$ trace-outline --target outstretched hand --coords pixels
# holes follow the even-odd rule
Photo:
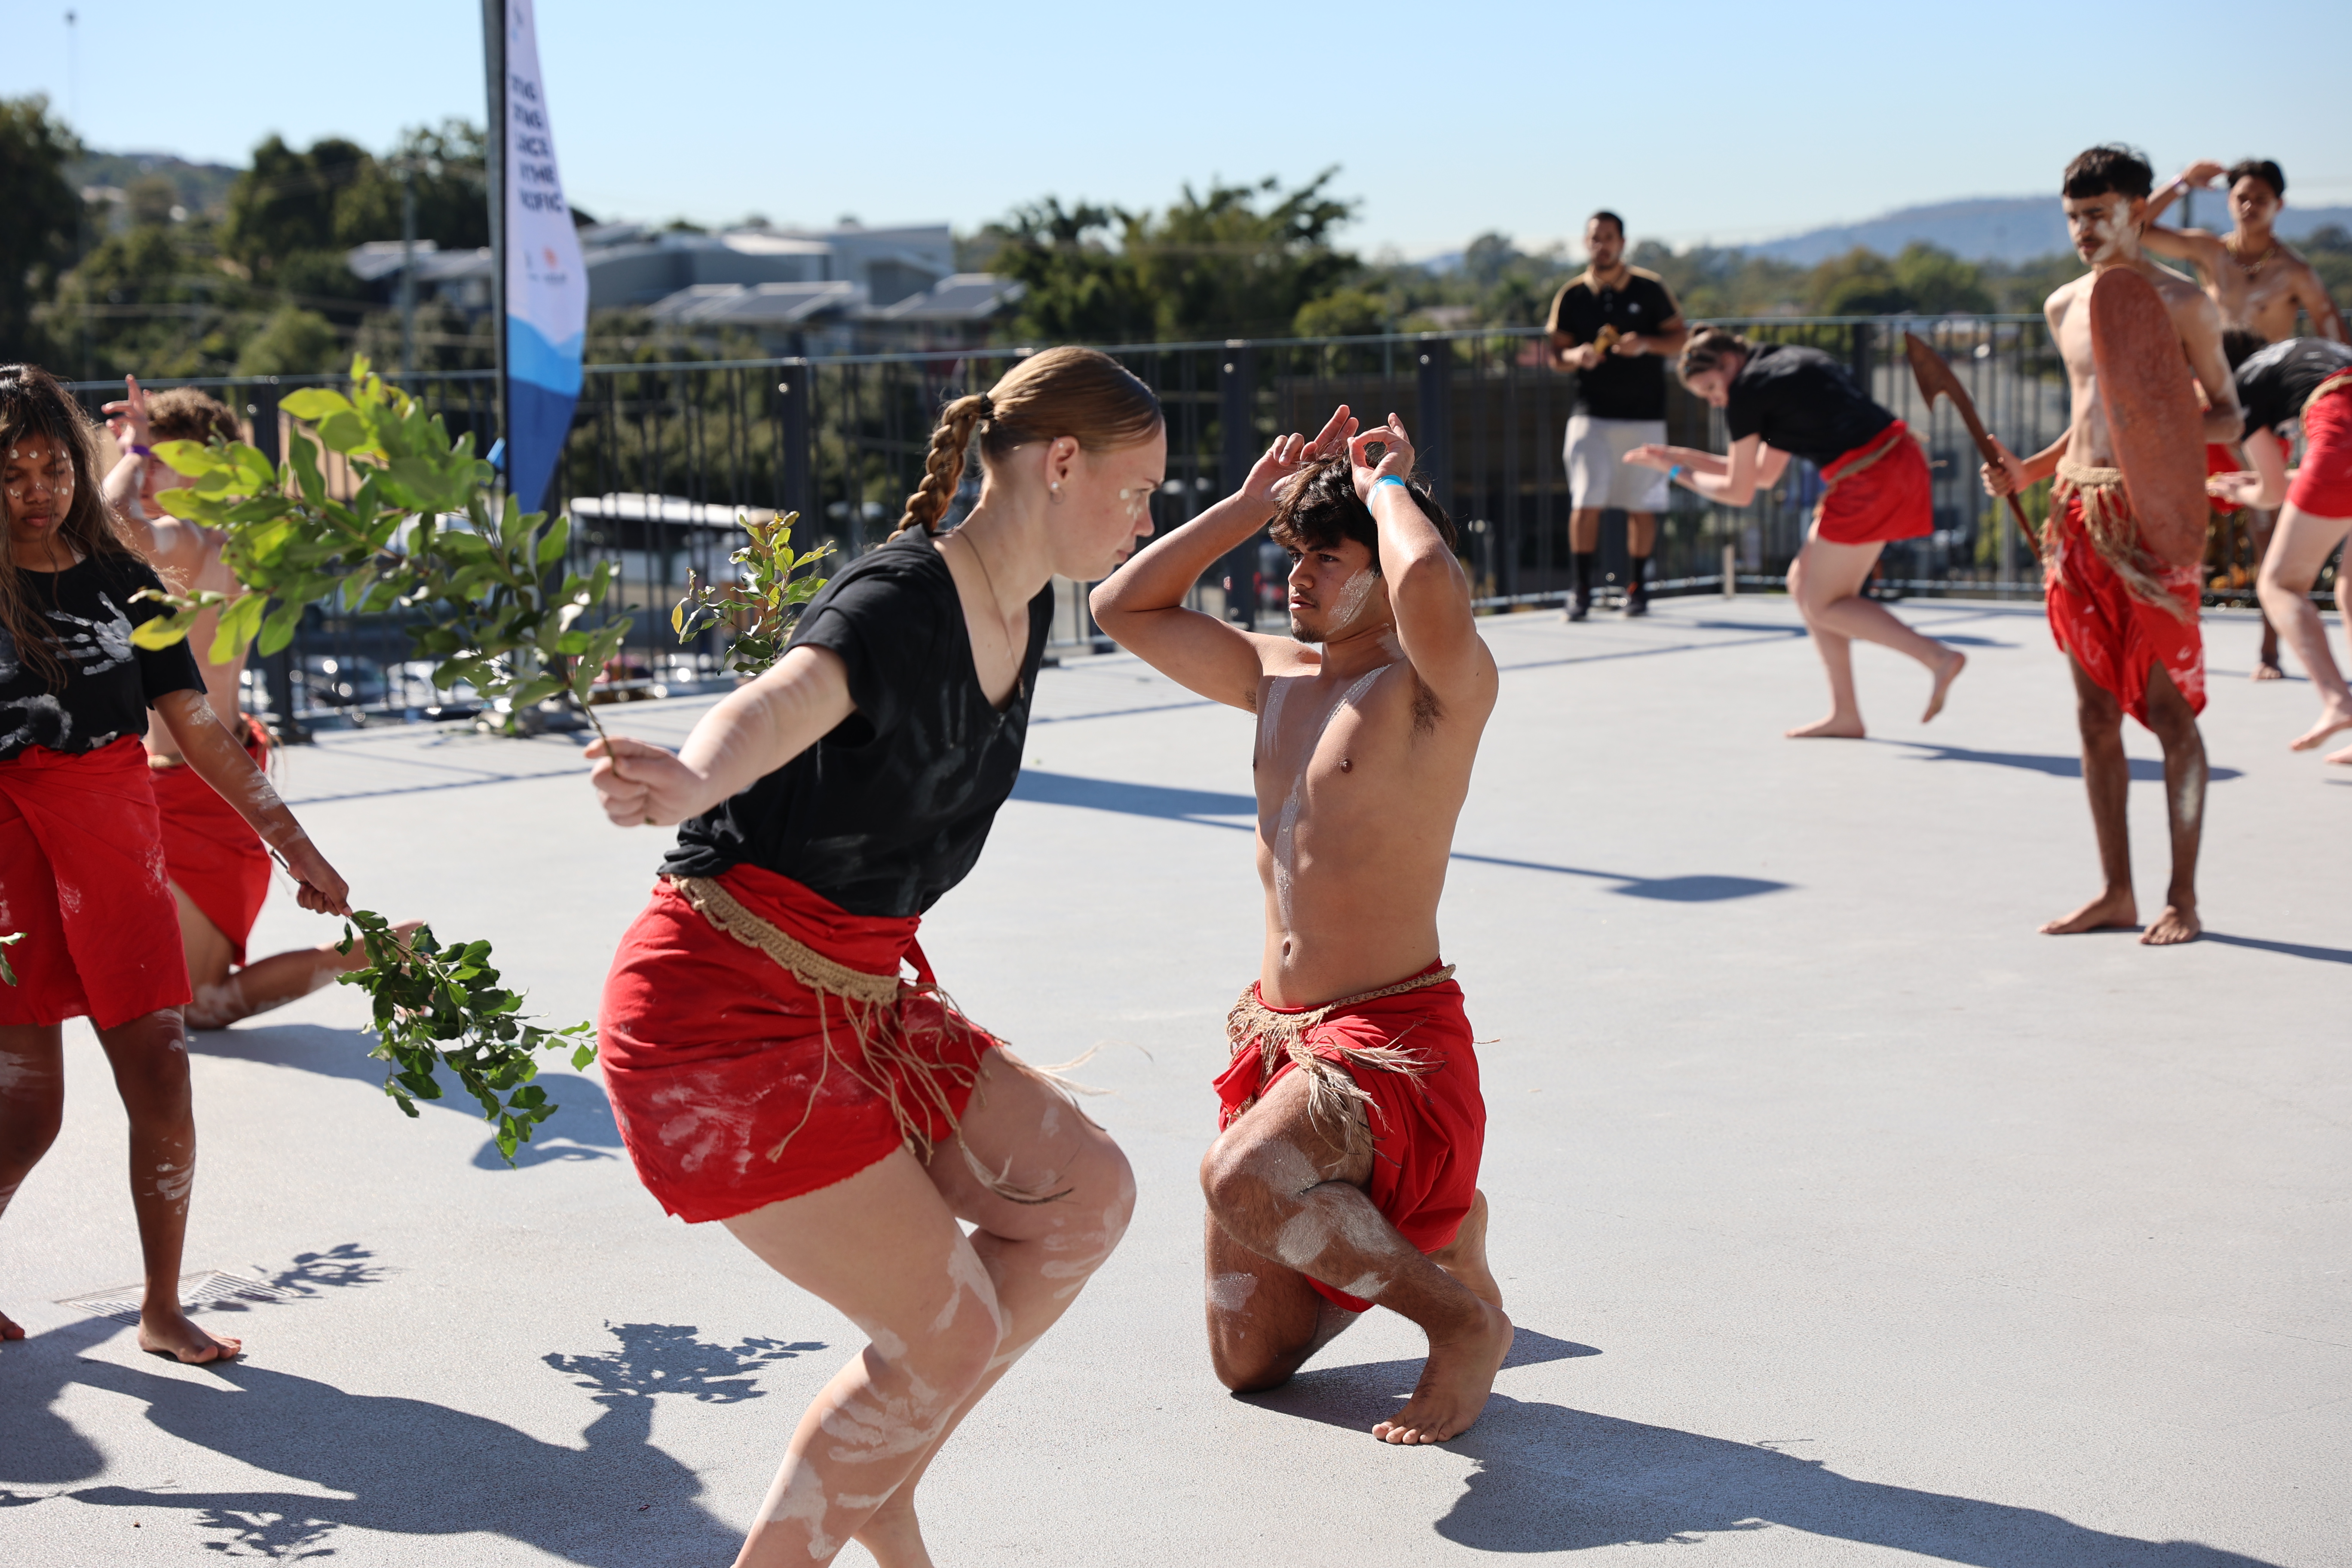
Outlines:
[[[126,397],[102,405],[110,432],[114,437],[123,456],[131,456],[133,446],[152,445],[152,433],[146,405],[146,395],[133,375],[126,375]]]
[[[1276,503],[1282,487],[1311,463],[1341,452],[1358,426],[1346,405],[1340,405],[1319,433],[1312,441],[1296,433],[1277,437],[1254,466],[1242,489],[1243,495],[1265,505]]]
[[[2206,481],[2206,492],[2213,499],[2241,506],[2252,506],[2256,504],[2263,491],[2263,481],[2258,472],[2234,471],[2210,475]]]
[[[1642,467],[1663,472],[1668,471],[1673,466],[1669,447],[1659,444],[1641,444],[1628,450],[1621,460],[1627,465]]]
[[[668,750],[623,735],[593,741],[583,753],[594,762],[590,780],[609,819],[618,826],[673,826],[703,810],[704,778]]]
[[[1373,485],[1389,477],[1409,481],[1413,469],[1414,452],[1399,416],[1391,412],[1386,424],[1351,436],[1348,444],[1351,477],[1358,497],[1368,504]]]
[[[297,883],[297,901],[300,907],[312,912],[348,917],[353,912],[348,901],[349,885],[324,858],[306,835],[297,835],[278,850],[281,863]]]

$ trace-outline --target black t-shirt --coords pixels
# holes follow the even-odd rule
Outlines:
[[[1727,432],[1733,442],[1759,434],[1768,446],[1823,467],[1870,441],[1895,422],[1895,416],[1863,394],[1844,366],[1822,351],[1801,345],[1764,344],[1753,349],[1729,388],[1726,415]]]
[[[2244,434],[2278,429],[2297,417],[2314,391],[2328,378],[2352,370],[2352,345],[2315,337],[2286,339],[2255,353],[2240,366],[2234,376],[2239,399],[2245,415]]]
[[[1633,267],[1623,289],[1595,289],[1582,277],[1563,287],[1553,300],[1547,331],[1569,336],[1574,346],[1594,342],[1604,326],[1614,325],[1621,335],[1655,334],[1680,310],[1668,289],[1654,273]],[[1665,418],[1665,360],[1655,353],[1624,356],[1605,352],[1600,364],[1579,373],[1574,411],[1597,418],[1657,420]]]
[[[905,917],[924,912],[970,872],[1020,769],[1030,703],[1053,616],[1050,584],[1030,604],[1030,635],[1016,689],[1001,715],[991,706],[979,682],[961,598],[947,562],[930,539],[915,532],[882,545],[842,570],[811,603],[790,642],[829,648],[842,658],[856,711],[814,745],[741,793],[679,827],[677,844],[662,868],[674,876],[710,877],[744,862],[787,876],[856,915]]]
[[[196,661],[184,639],[160,650],[141,649],[131,641],[132,628],[168,611],[154,600],[132,600],[139,590],[163,587],[154,572],[134,557],[90,557],[59,573],[17,569],[30,607],[46,616],[58,633],[56,651],[66,671],[62,689],[52,689],[37,667],[26,658],[4,626],[0,626],[0,759],[13,757],[32,745],[68,753],[89,752],[147,730],[149,707],[172,691],[205,689]]]

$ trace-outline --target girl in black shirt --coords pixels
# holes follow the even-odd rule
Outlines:
[[[176,1296],[195,1152],[182,1009],[191,995],[143,743],[151,708],[168,725],[190,768],[231,802],[299,880],[304,908],[348,915],[345,887],[209,706],[194,657],[183,641],[157,650],[137,647],[132,630],[165,608],[136,595],[161,584],[118,535],[100,497],[93,429],[55,381],[37,367],[0,364],[0,494],[8,537],[0,559],[0,934],[20,938],[6,949],[16,980],[0,986],[0,1210],[56,1137],[62,1108],[62,1022],[88,1016],[109,1058],[130,1119],[133,1202],[147,1276],[138,1338],[142,1348],[197,1363],[239,1353],[239,1341],[211,1336],[187,1319]],[[18,1325],[0,1315],[0,1340],[24,1337]]]
[[[2318,721],[2289,744],[2296,751],[2315,750],[2332,735],[2352,728],[2352,694],[2327,646],[2326,631],[2309,595],[2328,558],[2352,531],[2352,345],[2321,338],[2291,339],[2263,347],[2249,333],[2225,333],[2225,348],[2232,354],[2239,400],[2246,414],[2243,446],[2254,472],[2216,476],[2208,485],[2221,499],[2263,509],[2284,506],[2260,572],[2258,592],[2270,623],[2279,626],[2320,694],[2323,710]],[[2305,446],[2301,465],[2289,474],[2285,435],[2299,418]],[[2352,602],[2343,566],[2338,567],[2338,609]],[[2352,765],[2352,746],[2327,754],[2327,763]]]
[[[1931,482],[1924,454],[1904,423],[1865,395],[1839,363],[1815,348],[1783,344],[1757,345],[1721,328],[1701,327],[1685,345],[1677,370],[1688,390],[1725,413],[1730,456],[1668,446],[1643,446],[1628,453],[1624,461],[1658,469],[1711,500],[1733,507],[1746,507],[1758,490],[1777,485],[1791,456],[1817,465],[1827,485],[1806,541],[1787,579],[1824,665],[1832,689],[1832,711],[1827,718],[1784,731],[1790,738],[1863,738],[1865,731],[1854,689],[1850,643],[1856,638],[1886,646],[1919,660],[1934,677],[1922,723],[1936,717],[1967,659],[1959,650],[1914,632],[1876,602],[1860,596],[1886,542],[1925,535],[1932,530]]]
[[[810,605],[782,660],[705,715],[678,753],[622,737],[591,746],[594,784],[614,823],[680,826],[651,902],[625,937],[608,980],[600,1027],[600,1065],[639,1177],[669,1211],[690,1222],[719,1220],[772,1268],[844,1311],[871,1337],[804,1415],[745,1551],[747,1559],[825,1562],[854,1537],[886,1565],[924,1561],[911,1495],[935,1448],[992,1384],[1060,1314],[1122,1235],[1134,1200],[1129,1165],[1110,1139],[943,1000],[914,937],[921,914],[971,869],[1016,775],[1056,576],[1106,577],[1150,530],[1148,501],[1163,479],[1167,444],[1157,399],[1112,359],[1064,347],[1030,357],[985,394],[954,400],[933,436],[926,476],[893,540],[843,570]],[[977,433],[985,467],[979,503],[953,533],[937,532]]]

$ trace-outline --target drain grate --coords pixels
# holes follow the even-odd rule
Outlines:
[[[295,1299],[292,1293],[272,1285],[216,1270],[207,1270],[181,1277],[178,1292],[184,1308],[193,1312],[210,1306],[215,1310],[242,1310],[244,1304],[278,1302]],[[61,1300],[59,1304],[99,1317],[135,1325],[139,1321],[143,1285],[136,1283]]]

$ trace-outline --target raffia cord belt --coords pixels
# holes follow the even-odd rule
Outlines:
[[[928,1163],[937,1144],[929,1131],[931,1115],[948,1123],[971,1173],[992,1191],[1012,1201],[1036,1205],[1067,1194],[1068,1188],[1052,1192],[1058,1172],[1033,1188],[1012,1183],[1007,1173],[992,1173],[969,1146],[942,1076],[967,1089],[977,1089],[977,1069],[926,1058],[913,1048],[899,1008],[908,995],[936,998],[945,1029],[969,1032],[974,1027],[937,984],[857,970],[827,957],[744,907],[719,882],[705,878],[672,877],[670,883],[715,929],[771,958],[816,996],[822,1048],[819,1074],[800,1122],[766,1156],[775,1161],[809,1121],[827,1074],[835,1065],[887,1105],[909,1151]],[[858,1046],[853,1057],[835,1047],[826,999],[840,1002],[848,1031]],[[1066,1091],[1069,1087],[1054,1074],[1022,1063],[998,1047],[1006,1064]],[[897,1072],[873,1072],[875,1063],[888,1064]]]
[[[1856,461],[1841,470],[1829,481],[1825,490],[1834,489],[1848,479],[1874,466],[1895,449],[1902,439],[1908,438],[1916,441],[1917,437],[1898,421],[1889,427],[1885,437]]]
[[[1245,988],[1227,1016],[1227,1031],[1235,1058],[1255,1044],[1260,1054],[1260,1087],[1270,1080],[1285,1057],[1303,1073],[1307,1087],[1309,1118],[1322,1129],[1343,1131],[1347,1150],[1355,1153],[1370,1142],[1368,1111],[1372,1098],[1338,1064],[1312,1050],[1304,1036],[1333,1016],[1369,1002],[1433,986],[1453,979],[1456,966],[1448,965],[1403,982],[1348,996],[1304,1012],[1279,1012],[1262,1003],[1255,984]],[[1431,1064],[1391,1043],[1381,1047],[1333,1047],[1349,1064],[1416,1076],[1429,1071]],[[1255,1096],[1239,1109],[1245,1110],[1256,1101]]]
[[[2352,369],[2335,374],[2324,380],[2313,392],[2303,405],[2303,411],[2307,412],[2310,407],[2322,397],[2337,391],[2352,389]]]
[[[2084,526],[2094,549],[2114,572],[2132,596],[2163,610],[2182,622],[2192,620],[2197,613],[2167,586],[2158,574],[2168,570],[2144,549],[2128,501],[2124,472],[2119,468],[2089,466],[2063,456],[2058,461],[2050,515],[2043,527],[2042,553],[2053,572],[2063,571],[2057,527],[2069,494],[2080,496]]]

